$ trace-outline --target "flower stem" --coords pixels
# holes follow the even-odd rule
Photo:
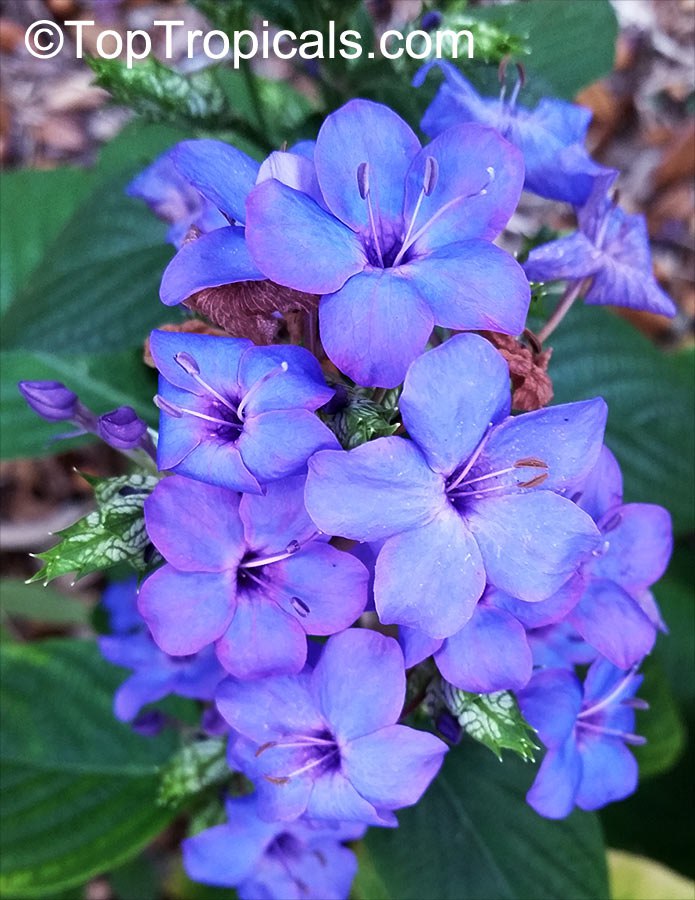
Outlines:
[[[568,285],[556,309],[545,324],[538,333],[537,338],[542,345],[555,330],[567,314],[577,298],[582,294],[589,284],[589,279],[583,279]]]

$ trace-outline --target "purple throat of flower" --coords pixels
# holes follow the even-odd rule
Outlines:
[[[261,557],[252,552],[247,553],[239,565],[237,575],[237,586],[248,591],[260,590],[272,597],[275,601],[281,603],[287,600],[288,595],[291,607],[300,618],[306,618],[311,612],[310,606],[301,597],[290,595],[281,588],[273,584],[271,580],[265,577],[264,571],[266,567],[295,555],[305,546],[319,536],[318,531],[308,536],[304,541],[292,540],[283,551]]]
[[[289,832],[282,832],[274,838],[266,851],[267,855],[278,861],[288,876],[295,885],[302,896],[309,896],[310,890],[304,881],[293,872],[292,867],[295,862],[300,859],[303,852],[308,851],[315,856],[320,865],[325,867],[327,863],[325,855],[318,849],[311,850],[297,837]]]
[[[194,357],[183,350],[175,355],[174,360],[193,380],[202,389],[205,402],[205,410],[192,409],[173,403],[158,393],[154,398],[155,405],[164,413],[175,418],[181,418],[187,415],[211,424],[211,435],[232,443],[238,439],[244,428],[244,419],[247,406],[263,385],[273,378],[288,371],[288,364],[284,361],[257,380],[243,396],[239,397],[226,396],[215,388],[201,376],[200,368]]]
[[[520,458],[508,466],[494,471],[474,476],[474,467],[484,448],[492,431],[490,427],[478,446],[464,466],[448,478],[446,486],[446,493],[451,503],[458,509],[469,499],[482,499],[487,496],[517,488],[528,489],[541,485],[549,476],[549,464],[536,457]],[[494,479],[502,479],[502,481],[491,485],[486,483]]]
[[[394,268],[409,261],[411,248],[425,233],[449,208],[463,199],[467,199],[486,194],[489,184],[494,180],[495,172],[492,166],[486,168],[488,179],[479,190],[464,197],[456,196],[440,207],[422,226],[415,230],[415,224],[424,198],[432,195],[438,183],[439,169],[438,162],[434,157],[428,156],[425,161],[422,187],[409,222],[402,235],[391,242],[388,247],[383,243],[385,236],[384,229],[380,228],[378,222],[378,208],[375,212],[370,183],[370,168],[368,162],[361,162],[356,171],[357,186],[360,196],[366,202],[369,224],[369,233],[362,235],[363,245],[370,265],[375,268]]]
[[[648,741],[644,737],[633,733],[605,726],[596,721],[589,721],[611,707],[621,706],[637,710],[645,710],[649,708],[649,704],[640,698],[624,696],[630,688],[637,674],[637,665],[628,671],[624,677],[601,698],[587,707],[583,706],[578,715],[576,725],[577,730],[598,734],[619,739],[625,743],[635,746],[642,746]]]
[[[340,746],[332,733],[327,728],[319,732],[307,734],[293,734],[285,739],[266,742],[257,749],[255,756],[259,757],[268,750],[275,748],[284,748],[303,751],[301,763],[298,767],[289,773],[273,775],[265,773],[264,778],[272,784],[281,785],[287,784],[295,777],[311,772],[314,776],[338,770],[341,762]]]

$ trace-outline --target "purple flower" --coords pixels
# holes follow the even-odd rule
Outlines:
[[[304,478],[294,477],[269,485],[265,496],[243,495],[174,475],[160,482],[145,503],[145,519],[150,538],[168,562],[145,581],[139,595],[139,608],[160,648],[173,656],[188,656],[213,643],[220,661],[227,671],[241,679],[301,671],[307,652],[306,634],[328,635],[350,626],[365,608],[368,572],[356,558],[329,545],[326,536],[319,537],[303,506]]]
[[[439,60],[427,64],[419,71],[414,82],[418,87],[434,64],[443,72],[445,79],[421,121],[422,130],[432,137],[462,122],[476,122],[494,128],[522,152],[525,165],[525,188],[541,196],[578,205],[586,201],[597,176],[609,171],[595,163],[589,156],[583,146],[591,116],[588,109],[556,99],[543,98],[533,110],[517,104],[517,97],[524,80],[520,77],[509,98],[505,98],[507,85],[502,87],[500,98],[482,98],[453,64]]]
[[[488,329],[515,334],[522,330],[529,302],[529,287],[516,261],[492,243],[516,207],[524,175],[519,153],[492,130],[469,124],[448,131],[423,149],[409,126],[386,106],[355,99],[325,119],[317,139],[314,155],[317,189],[297,189],[272,178],[256,186],[247,201],[247,238],[250,252],[260,269],[277,284],[323,296],[319,309],[321,339],[329,358],[344,372],[362,385],[395,386],[401,382],[408,365],[424,348],[435,323],[455,329]]]
[[[297,675],[246,682],[228,679],[219,686],[217,706],[234,730],[257,745],[254,761],[259,814],[262,819],[290,821],[306,813],[309,818],[360,822],[379,825],[397,825],[393,810],[416,804],[439,769],[447,746],[433,735],[397,724],[405,696],[405,675],[402,652],[394,639],[366,629],[351,629],[329,639],[315,668]]]
[[[237,490],[261,493],[261,484],[304,471],[307,458],[317,449],[338,446],[337,438],[312,412],[332,398],[333,391],[326,386],[318,362],[307,350],[291,345],[256,347],[249,340],[157,331],[153,331],[150,343],[152,355],[160,372],[159,393],[155,401],[162,411],[157,456],[158,465],[203,481]]]
[[[100,637],[98,643],[102,654],[110,663],[133,670],[133,674],[119,687],[114,698],[114,713],[120,720],[129,722],[135,719],[142,707],[172,694],[200,700],[211,700],[219,683],[225,674],[216,657],[212,648],[207,648],[196,654],[185,657],[171,657],[157,648],[136,608],[137,584],[135,578],[125,582],[113,583],[104,593],[103,601],[109,612],[114,635]]]
[[[125,190],[128,195],[142,199],[159,218],[170,224],[168,240],[180,249],[187,234],[192,227],[202,234],[229,225],[228,221],[215,205],[205,198],[179,171],[176,165],[177,148],[175,147],[160,156],[155,161],[132,180]],[[187,146],[194,142],[185,142]]]
[[[379,438],[348,452],[322,450],[310,460],[306,491],[307,510],[322,531],[356,540],[385,540],[376,562],[375,601],[381,621],[419,629],[434,638],[448,637],[459,631],[471,617],[487,583],[528,603],[547,599],[564,584],[599,541],[598,531],[588,515],[567,498],[581,488],[600,452],[607,409],[602,399],[563,405],[509,418],[510,395],[508,366],[492,345],[477,335],[459,335],[414,361],[408,372],[399,406],[410,441],[400,437]]]
[[[649,589],[665,572],[671,554],[673,541],[671,521],[668,511],[659,506],[639,503],[622,504],[622,478],[617,462],[608,449],[604,447],[577,503],[596,520],[603,541],[581,565],[570,586],[577,594],[579,601],[569,613],[567,620],[585,640],[618,667],[626,669],[638,662],[652,649],[658,628],[665,629],[655,601]]]
[[[578,212],[579,231],[531,250],[524,268],[529,279],[540,281],[560,279],[577,281],[591,277],[591,283],[584,295],[585,303],[625,306],[673,317],[677,311],[673,302],[660,288],[653,275],[648,234],[644,217],[640,215],[628,215],[611,200],[607,193],[616,176],[614,172],[596,179],[593,190],[586,203]]]
[[[644,739],[634,734],[635,708],[645,708],[645,703],[633,698],[643,679],[632,670],[626,673],[601,659],[591,665],[583,686],[572,672],[565,669],[546,669],[535,674],[527,688],[517,694],[521,710],[529,724],[537,730],[540,738],[548,749],[536,778],[527,796],[527,801],[540,814],[549,818],[564,818],[575,805],[584,810],[595,810],[612,801],[623,799],[635,790],[638,776],[637,763],[625,744],[644,744]]]
[[[534,668],[567,668],[573,671],[576,665],[588,665],[595,661],[599,655],[598,651],[585,642],[576,630],[568,621],[564,620],[554,624],[531,629],[527,634],[528,640],[532,652]]]
[[[147,425],[135,412],[130,406],[122,406],[98,417],[96,427],[96,433],[108,445],[119,450],[133,450],[141,448],[154,456],[154,445],[148,433]]]
[[[246,796],[226,801],[228,823],[210,828],[184,841],[182,846],[184,866],[189,877],[198,882],[224,887],[235,887],[241,900],[347,900],[357,868],[357,860],[354,853],[342,845],[343,841],[357,840],[364,834],[365,826],[357,823],[321,822],[299,819],[291,823],[267,822],[258,817],[256,796]]]

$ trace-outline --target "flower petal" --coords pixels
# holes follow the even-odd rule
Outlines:
[[[184,141],[176,145],[171,152],[171,157],[179,173],[217,207],[231,219],[243,223],[245,219],[245,199],[255,183],[259,168],[259,164],[245,153],[224,142],[211,139],[201,139]]]
[[[672,552],[673,540],[671,518],[667,510],[657,505],[630,503],[622,506],[609,515],[608,523],[600,523],[603,537],[608,541],[608,548],[591,566],[592,574],[613,581],[630,593],[638,594],[660,579],[666,570]]]
[[[240,494],[178,476],[161,479],[143,506],[148,534],[162,555],[179,570],[198,572],[217,572],[236,568],[245,550],[244,534],[239,511]],[[196,523],[194,531],[183,526],[186,516]]]
[[[615,457],[605,444],[601,450],[597,462],[588,476],[580,496],[576,501],[596,522],[610,510],[622,503],[623,489],[622,473]]]
[[[361,541],[382,539],[430,521],[445,505],[443,480],[430,470],[422,456],[413,443],[399,437],[378,438],[349,451],[321,451],[310,459],[305,494],[305,503],[310,516],[323,532]]]
[[[318,450],[332,449],[340,447],[336,437],[324,423],[313,413],[303,409],[276,410],[247,418],[237,446],[245,465],[261,483],[297,474],[305,470],[307,460]]]
[[[638,767],[635,758],[619,739],[597,735],[587,736],[584,731],[581,736],[580,747],[582,763],[582,776],[576,799],[577,805],[582,809],[589,811],[597,809],[611,802],[623,799],[631,794],[636,790],[638,778]]]
[[[319,308],[320,335],[325,351],[333,363],[356,382],[364,386],[394,387],[402,382],[409,364],[423,351],[434,324],[434,318],[411,272],[406,272],[406,266],[394,269],[369,268],[349,279],[340,290],[323,298]]]
[[[412,805],[418,801],[440,769],[447,747],[441,740],[432,734],[395,724],[354,740],[347,745],[343,755],[343,770],[353,785],[362,796],[377,808],[396,809]]]
[[[485,569],[475,540],[457,514],[451,509],[444,508],[429,524],[405,532],[388,539],[377,558],[375,582],[375,603],[381,621],[385,624],[396,624],[419,629],[436,638],[443,638],[455,633],[469,620],[485,586]]]
[[[574,673],[564,669],[545,669],[535,673],[527,686],[519,692],[517,699],[524,717],[531,726],[537,730],[543,743],[550,748],[560,747],[572,734],[582,703],[582,689]]]
[[[244,494],[241,498],[239,506],[239,514],[243,523],[246,542],[253,551],[261,555],[273,555],[284,551],[292,541],[297,541],[300,545],[316,534],[316,527],[307,514],[304,503],[305,476],[293,476],[267,484],[263,495]]]
[[[389,827],[398,824],[391,821],[390,817],[384,815],[359,794],[346,775],[342,771],[328,772],[316,781],[305,814],[313,820],[332,820],[352,822],[361,822],[372,825]]]
[[[404,626],[399,626],[399,642],[404,655],[406,669],[413,667],[437,651],[442,646],[442,639],[433,638],[418,629],[410,628]]]
[[[352,229],[362,229],[368,222],[367,206],[358,189],[357,172],[362,163],[368,163],[370,196],[376,214],[383,223],[399,220],[403,209],[404,181],[411,162],[420,149],[420,143],[412,130],[402,118],[386,106],[366,100],[354,99],[326,118],[319,132],[314,156],[318,178],[325,201],[333,213]]]
[[[171,417],[163,413],[160,419],[160,427],[157,460],[159,469],[172,469],[192,479],[235,491],[262,493],[258,481],[246,466],[237,446],[226,440],[206,434],[198,425],[191,425],[183,419]],[[181,458],[181,452],[185,447],[187,451]],[[194,438],[196,443],[189,448]]]
[[[499,471],[529,458],[540,460],[547,465],[548,476],[542,483],[542,491],[552,490],[571,494],[581,488],[597,461],[601,450],[608,408],[602,397],[591,400],[559,405],[508,418],[492,432],[471,474],[484,474]],[[523,482],[538,474],[541,470],[521,466],[516,482]],[[487,485],[508,484],[510,480],[501,475],[499,479],[488,479]],[[528,487],[518,489],[528,493]]]
[[[415,257],[398,270],[408,273],[431,309],[437,324],[449,328],[470,330],[487,329],[508,334],[518,334],[523,330],[530,302],[530,287],[524,271],[513,257],[500,248],[484,241],[471,239],[451,243]]]
[[[361,242],[355,234],[306,195],[290,188],[275,180],[268,180],[255,187],[247,201],[248,219],[246,237],[251,255],[262,272],[274,282],[291,288],[316,294],[323,294],[338,290],[348,278],[364,268],[366,259]]]
[[[253,415],[271,410],[302,408],[313,411],[329,401],[336,391],[326,385],[318,360],[312,353],[301,347],[286,344],[263,347],[251,347],[242,354],[240,361],[238,379],[242,397],[250,394],[244,404],[245,413]],[[279,368],[284,362],[288,366],[285,372]]]
[[[445,130],[426,145],[414,160],[407,176],[404,220],[409,223],[422,192],[428,158],[433,158],[438,165],[438,176],[430,195],[423,195],[413,230],[414,235],[423,230],[413,245],[419,254],[456,241],[463,241],[473,238],[492,240],[501,232],[516,208],[524,182],[524,162],[519,150],[503,138],[497,130],[474,123],[464,123]]]
[[[602,254],[582,232],[578,231],[570,235],[532,249],[523,267],[528,279],[534,281],[542,281],[560,279],[569,279],[576,280],[595,274],[602,266]]]
[[[470,620],[462,629],[445,640],[441,648],[435,655],[435,661],[441,673],[447,681],[464,690],[479,693],[506,690],[519,690],[529,682],[532,670],[532,656],[524,628],[512,615],[481,602],[476,607]]]
[[[351,629],[329,638],[311,677],[312,690],[321,710],[335,731],[337,738],[342,741],[351,740],[397,721],[405,698],[405,673],[402,653],[396,641],[377,632],[361,629]]]
[[[417,358],[408,369],[399,405],[406,431],[418,445],[432,470],[448,475],[462,462],[467,460],[476,448],[491,423],[501,420],[510,413],[509,368],[504,358],[488,341],[476,335],[456,335],[438,347]],[[481,380],[486,386],[481,392]]]
[[[305,632],[312,635],[329,635],[339,632],[352,625],[364,610],[367,600],[368,571],[356,557],[326,544],[314,542],[287,559],[272,565],[271,570],[273,587],[278,589],[286,598],[283,608],[294,617]],[[302,605],[293,606],[291,601],[297,598]]]
[[[547,599],[539,602],[525,602],[495,588],[489,588],[485,596],[486,601],[497,608],[505,610],[515,617],[527,629],[543,628],[564,620],[569,612],[576,606],[583,592],[586,579],[580,574],[576,574],[569,579],[557,592]]]
[[[176,355],[183,352],[194,358],[199,368],[202,379],[234,403],[237,401],[239,364],[244,353],[254,345],[246,339],[153,330],[149,336],[150,351],[160,375],[160,392],[167,398],[166,381],[183,391],[202,396],[209,396],[205,388],[181,367],[175,360]]]
[[[611,581],[603,579],[591,579],[588,584],[581,600],[569,615],[568,620],[586,641],[620,669],[627,669],[643,659],[653,648],[657,629],[635,600],[618,585]]]
[[[236,604],[234,579],[228,574],[181,572],[168,565],[164,565],[147,578],[141,587],[138,599],[138,607],[149,628],[156,643],[164,652],[176,656],[193,654],[219,638],[228,626],[234,615]]]
[[[236,612],[229,626],[216,643],[216,652],[219,660],[229,673],[240,680],[256,679],[300,672],[304,666],[307,652],[305,631],[295,619],[279,607],[273,598],[263,595],[263,588],[259,587],[254,591],[238,591]]]
[[[564,818],[572,812],[582,773],[582,761],[574,739],[570,737],[562,746],[547,752],[534,782],[526,797],[528,804],[543,817],[554,819]]]
[[[160,300],[167,306],[177,305],[203,289],[249,280],[262,280],[264,276],[253,261],[247,247],[243,229],[234,225],[214,230],[182,245],[163,273],[160,288]]]

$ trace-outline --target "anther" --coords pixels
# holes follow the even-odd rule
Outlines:
[[[154,404],[163,412],[175,418],[182,418],[184,414],[183,410],[164,399],[161,395],[157,394],[153,399]]]
[[[298,597],[292,595],[290,602],[293,608],[297,613],[300,617],[304,618],[309,615],[310,609],[308,605]]]
[[[632,698],[628,698],[620,701],[620,705],[637,710],[644,711],[648,710],[650,707],[649,703],[645,700],[641,698],[634,697]]]
[[[174,358],[175,362],[189,375],[200,375],[200,369],[196,361],[189,353],[183,351],[175,354]]]
[[[201,377],[199,365],[192,355],[184,351],[174,354],[174,360],[195,382],[224,406],[237,415],[237,410],[229,400]]]
[[[279,777],[267,775],[264,775],[264,778],[271,783],[278,785],[286,784],[290,781],[289,777]]]
[[[518,468],[528,467],[548,469],[549,467],[547,463],[535,457],[528,457],[517,460],[513,465]]]
[[[429,197],[433,192],[437,184],[439,173],[439,168],[437,160],[434,157],[428,156],[425,162],[425,167],[423,185],[424,194]]]
[[[622,515],[619,511],[611,517],[602,527],[601,529],[604,533],[609,532],[613,530],[619,525],[622,520]]]
[[[357,169],[357,183],[361,199],[366,200],[369,193],[369,166],[368,162],[361,162]]]
[[[259,757],[264,751],[273,747],[277,745],[277,741],[270,741],[265,743],[258,748],[255,753],[255,757]]]
[[[529,488],[537,486],[544,482],[549,476],[549,472],[545,472],[525,482],[520,482],[517,486],[524,488]]]
[[[295,540],[291,540],[285,549],[288,554],[293,554],[297,552],[301,547],[300,541]]]

